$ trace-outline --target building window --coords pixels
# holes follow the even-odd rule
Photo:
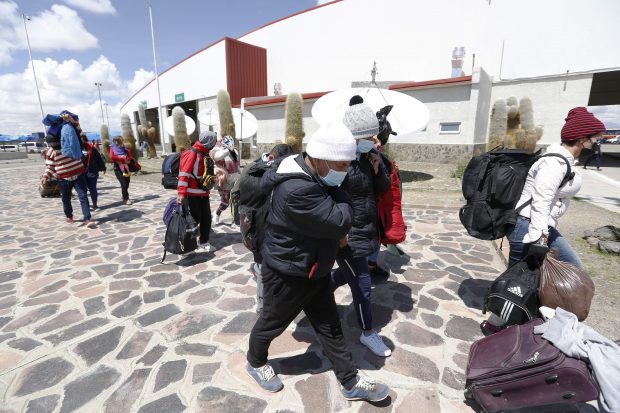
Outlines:
[[[461,122],[441,122],[439,128],[439,133],[442,134],[459,134],[460,130]]]

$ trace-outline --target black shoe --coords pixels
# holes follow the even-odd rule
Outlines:
[[[383,278],[384,279],[389,278],[390,274],[390,271],[388,270],[383,269],[383,268],[376,264],[373,265],[369,263],[369,265],[368,265],[371,277],[379,278]]]

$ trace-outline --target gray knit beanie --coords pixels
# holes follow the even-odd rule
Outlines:
[[[356,140],[370,137],[377,135],[379,132],[379,124],[375,113],[367,103],[359,103],[349,107],[344,116],[343,122],[351,132]]]
[[[199,141],[206,149],[211,150],[215,145],[217,141],[217,136],[215,132],[211,131],[204,131],[200,133],[199,137]]]

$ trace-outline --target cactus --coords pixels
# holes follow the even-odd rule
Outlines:
[[[103,153],[104,158],[107,163],[111,162],[109,154],[110,147],[110,143],[109,130],[107,125],[103,124],[102,124],[100,129],[101,135],[101,141]]]
[[[156,158],[157,154],[155,146],[155,142],[157,135],[157,130],[155,127],[151,126],[151,122],[148,122],[148,129],[146,130],[148,146],[147,155],[148,153],[148,158]]]
[[[285,130],[285,141],[293,150],[293,152],[298,154],[302,152],[303,148],[303,139],[305,135],[303,128],[303,97],[298,93],[292,93],[287,96],[285,111],[285,117],[286,121]]]
[[[180,153],[191,146],[191,142],[187,133],[187,130],[184,110],[180,106],[176,106],[172,111],[173,123],[174,136],[176,148],[176,152]]]
[[[136,140],[133,133],[131,126],[129,115],[124,112],[121,116],[121,132],[123,139],[124,145],[128,151],[130,151],[131,155],[134,159],[138,159],[138,155],[136,145]]]
[[[233,117],[232,112],[232,107],[230,97],[226,90],[219,90],[217,96],[217,105],[219,114],[220,128],[220,132],[222,136],[231,136],[235,141],[235,146],[239,148],[239,143],[236,137],[235,126]]]
[[[148,125],[145,110],[145,108],[143,104],[139,104],[138,106],[139,124],[137,129],[142,141],[147,141],[147,135]]]
[[[489,138],[487,146],[488,150],[492,149],[499,145],[509,148],[521,149],[531,153],[535,151],[536,145],[543,133],[543,129],[541,125],[536,126],[534,122],[533,107],[531,100],[527,97],[523,97],[519,103],[514,95],[505,101],[502,98],[495,101],[491,114],[489,133]]]

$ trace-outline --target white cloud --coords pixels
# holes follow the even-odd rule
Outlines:
[[[328,3],[333,1],[335,0],[317,0],[317,6]]]
[[[100,14],[116,14],[116,10],[112,4],[110,0],[64,0],[64,2],[71,6],[85,10],[93,13]]]
[[[27,26],[32,50],[48,52],[58,50],[82,51],[99,47],[98,39],[85,28],[82,20],[76,11],[65,6],[54,4],[49,10],[45,10],[37,15],[30,16]],[[0,65],[11,63],[11,56],[14,51],[27,48],[26,40],[23,23],[17,4],[12,1],[0,1]]]
[[[607,129],[620,129],[620,105],[610,105],[606,106],[593,106],[588,108],[600,121],[604,123]]]
[[[81,125],[85,131],[98,131],[101,124],[101,107],[97,88],[95,82],[101,83],[102,101],[109,104],[108,108],[110,128],[117,131],[120,127],[120,110],[121,102],[154,77],[154,73],[141,69],[137,70],[132,79],[122,79],[116,66],[103,55],[85,67],[79,62],[73,59],[61,62],[48,58],[44,60],[34,60],[44,113],[57,113],[63,109],[67,109],[79,115]],[[0,107],[4,108],[0,120],[0,134],[18,134],[42,131],[41,115],[31,68],[29,64],[22,72],[0,75]]]

